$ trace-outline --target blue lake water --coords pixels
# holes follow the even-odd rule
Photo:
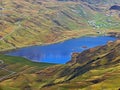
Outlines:
[[[99,36],[97,37],[84,37],[73,39],[72,39],[62,42],[54,44],[42,46],[35,46],[27,47],[15,50],[8,53],[6,54],[8,55],[15,56],[19,56],[27,58],[33,61],[40,62],[56,63],[63,64],[70,60],[72,52],[81,52],[85,50],[86,49],[87,49],[97,46],[103,45],[107,43],[109,41],[113,41],[117,39],[114,37],[103,36]]]

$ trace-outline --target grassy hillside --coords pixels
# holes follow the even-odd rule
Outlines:
[[[106,16],[106,13],[109,14],[109,6],[101,6],[101,7],[86,3],[82,2],[70,2],[72,1],[65,2],[61,2],[53,0],[52,1],[34,0],[3,0],[1,4],[2,13],[0,27],[0,51],[5,50],[22,47],[30,45],[39,45],[43,44],[56,42],[65,40],[69,38],[86,35],[95,35],[99,33],[102,34],[106,32],[108,32],[112,30],[118,30],[119,32],[120,24],[119,19],[117,15],[118,14],[114,14],[117,16]]]
[[[72,59],[69,63],[64,66],[61,66],[63,67],[56,69],[60,72],[58,72],[54,75],[55,79],[51,80],[48,84],[46,84],[44,88],[40,90],[58,90],[56,89],[65,90],[89,90],[87,89],[96,90],[103,90],[101,89],[110,90],[118,90],[120,87],[120,83],[119,85],[120,79],[120,51],[119,53],[120,45],[120,40],[117,41],[113,43],[113,42],[108,43],[107,45],[94,48],[87,50],[79,54],[80,53],[77,53],[73,54]],[[38,73],[40,76],[41,78],[41,73],[45,73],[41,71]]]
[[[4,55],[0,55],[0,82],[1,82],[5,80],[11,79],[16,80],[14,79],[18,77],[20,79],[15,81],[18,81],[15,83],[17,88],[22,88],[21,86],[24,85],[29,84],[26,82],[31,82],[27,80],[27,78],[32,79],[34,79],[35,81],[36,77],[34,74],[36,71],[46,68],[50,66],[54,65],[56,64],[45,63],[41,63],[33,62],[24,58],[19,57],[15,57]],[[4,87],[4,85],[2,85],[2,88],[4,89],[1,89],[1,84],[0,86],[0,90],[16,90],[16,89],[15,89],[10,86],[9,87],[10,83],[9,85]],[[8,83],[4,84],[7,85],[7,84]],[[11,83],[12,85],[12,82]],[[18,89],[19,90],[21,89]]]
[[[81,53],[75,53],[72,55],[72,59],[67,64],[63,65],[59,65],[49,66],[53,64],[49,64],[41,63],[43,64],[35,63],[34,63],[23,58],[14,57],[1,55],[0,57],[0,61],[1,59],[6,63],[4,64],[0,64],[0,66],[11,71],[11,72],[4,72],[7,71],[3,69],[0,71],[5,73],[3,73],[0,75],[1,77],[5,76],[3,74],[8,75],[12,72],[14,74],[13,75],[6,78],[0,82],[0,86],[1,90],[80,90],[89,90],[87,89],[96,90],[103,90],[101,89],[110,90],[118,90],[120,87],[120,51],[119,53],[120,45],[120,40],[118,40],[114,42],[109,42],[107,45],[101,46],[94,48],[89,49]]]

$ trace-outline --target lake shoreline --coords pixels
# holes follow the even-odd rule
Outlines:
[[[12,48],[0,51],[0,54],[4,54],[15,50],[28,47],[37,46],[44,46],[58,43],[62,42],[73,39],[85,37],[89,36],[90,37],[104,36],[114,37],[115,37],[119,39],[119,38],[115,36],[119,33],[113,32],[112,33],[115,33],[114,36],[112,36],[114,35],[110,33],[110,32],[106,34],[96,34],[98,33],[94,34],[88,34],[84,35],[80,36],[82,35],[78,36],[68,37],[64,39],[59,40],[55,42],[49,43],[40,44],[28,45],[14,48]]]
[[[23,48],[13,51],[6,53],[4,54],[12,56],[17,56],[24,57],[32,61],[40,62],[55,63],[60,64],[64,64],[71,59],[71,54],[75,52],[84,52],[82,51],[86,50],[90,48],[93,48],[97,46],[101,46],[104,45],[110,41],[114,41],[118,38],[102,35],[98,36],[85,36],[78,38],[74,38],[67,40],[66,41],[54,44],[47,45],[43,45],[27,47]]]
[[[96,34],[85,34],[87,35],[84,35],[80,36],[82,35],[78,36],[68,37],[57,41],[55,42],[47,43],[41,44],[27,45],[19,47],[11,48],[3,50],[0,51],[0,54],[4,54],[15,50],[28,47],[37,46],[42,46],[54,44],[66,41],[67,40],[78,38],[89,36],[103,36],[99,34],[100,35]]]

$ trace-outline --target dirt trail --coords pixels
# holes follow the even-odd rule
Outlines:
[[[17,72],[12,71],[2,67],[0,67],[0,70],[3,70],[8,72],[11,73],[0,78],[0,82],[1,81],[3,80],[16,73]],[[4,62],[3,60],[0,60],[0,66],[5,63]]]

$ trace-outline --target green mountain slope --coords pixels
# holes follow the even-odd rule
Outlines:
[[[91,88],[91,90],[100,90],[104,89],[109,90],[116,90],[120,88],[120,83],[119,85],[120,79],[120,50],[119,52],[120,46],[120,40],[119,40],[115,42],[109,42],[107,45],[90,49],[83,52],[79,54],[80,53],[74,53],[72,57],[72,60],[66,64],[66,65],[62,67],[57,69],[58,72],[54,75],[55,79],[52,79],[48,85],[47,83],[43,89],[44,90],[54,90],[58,89],[63,90],[79,90],[77,89],[83,90],[87,90]],[[43,72],[40,72],[40,76],[41,74]]]
[[[99,33],[104,34],[102,33],[108,32],[112,30],[118,30],[119,32],[120,24],[119,20],[120,18],[117,16],[106,16],[106,13],[109,14],[109,8],[111,7],[107,6],[101,7],[86,3],[82,2],[70,2],[72,1],[65,2],[61,2],[53,0],[53,1],[33,0],[5,0],[3,1],[2,2],[2,6],[0,7],[2,11],[1,21],[0,26],[0,51],[5,50],[33,45],[38,45],[52,43],[65,40],[69,38],[86,35],[95,35]]]
[[[41,70],[45,68],[49,67],[53,65],[54,65],[56,64],[44,63],[33,62],[24,58],[19,57],[15,57],[4,55],[0,55],[0,82],[6,81],[10,79],[14,80],[13,84],[15,81],[15,87],[11,87],[11,86],[9,82],[5,84],[5,87],[4,84],[0,84],[0,90],[17,90],[15,89],[21,90],[19,89],[24,90],[21,88],[27,87],[25,86],[29,86],[30,82],[37,80],[36,74],[35,76],[34,73],[39,70]],[[12,85],[12,82],[11,83]]]

